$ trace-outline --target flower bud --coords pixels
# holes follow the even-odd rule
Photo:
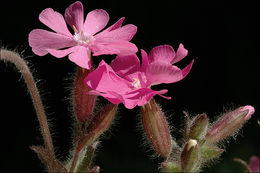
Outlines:
[[[239,129],[240,129],[245,122],[251,118],[251,115],[255,112],[254,107],[247,105],[249,106],[244,106],[236,109],[233,111],[227,113],[220,117],[208,132],[207,131],[206,138],[206,142],[209,143],[215,143],[220,141],[231,135]]]
[[[190,139],[184,146],[184,147],[181,154],[181,163],[182,171],[187,172],[192,172],[196,171],[196,169],[198,165],[199,154],[198,151],[198,145],[196,140]]]
[[[145,133],[147,137],[151,143],[155,151],[161,156],[165,158],[167,158],[169,154],[170,154],[172,149],[171,138],[167,122],[163,112],[162,111],[159,106],[155,101],[154,99],[151,99],[148,103],[143,106],[142,107],[142,122],[144,129]]]
[[[166,161],[161,164],[161,165],[163,172],[181,172],[181,168],[180,168],[179,164],[173,161]]]
[[[250,162],[249,164],[243,160],[238,158],[234,158],[233,160],[241,164],[246,170],[243,172],[254,173],[259,173],[260,169],[260,157],[256,156],[251,156],[250,158]]]
[[[205,136],[207,132],[208,128],[208,119],[206,114],[204,113],[205,114],[201,114],[195,117],[191,125],[189,132],[189,138],[199,140],[199,141],[203,139],[204,139]]]
[[[219,157],[224,151],[223,149],[216,147],[218,146],[210,145],[204,145],[202,146],[201,146],[200,150],[201,154],[201,158],[203,162],[205,162]]]
[[[256,156],[251,156],[249,166],[250,172],[253,172],[251,173],[255,172],[259,172],[260,170],[260,157]]]
[[[88,146],[91,144],[102,134],[109,128],[113,121],[116,113],[117,111],[118,105],[111,104],[107,104],[107,105],[103,107],[101,111],[96,115],[94,117],[91,122],[87,128],[86,135],[85,135],[80,139],[78,143],[77,150],[79,151],[86,146]]]
[[[89,70],[78,67],[75,78],[74,85],[73,102],[74,110],[76,117],[79,122],[84,123],[91,118],[96,102],[96,97],[97,96],[85,94],[91,89],[84,83],[84,78],[93,70]]]

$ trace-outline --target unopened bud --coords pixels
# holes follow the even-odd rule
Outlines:
[[[244,106],[239,108],[238,108],[233,111],[227,113],[220,117],[212,127],[207,133],[206,135],[206,139],[207,143],[215,143],[220,141],[231,135],[239,129],[240,129],[245,122],[251,118],[251,115],[255,112],[254,107],[250,106]]]
[[[182,151],[181,156],[181,163],[182,171],[187,172],[189,172],[196,171],[198,164],[199,161],[198,160],[199,158],[198,145],[196,140],[190,139],[185,145]]]
[[[201,114],[195,117],[191,125],[189,132],[189,138],[199,140],[199,141],[203,139],[204,139],[205,136],[207,132],[208,128],[208,119],[206,114],[204,113],[205,114]]]
[[[200,148],[201,154],[201,158],[203,162],[204,162],[220,157],[221,155],[224,151],[223,149],[216,147],[218,146],[210,145],[204,145]]]
[[[91,122],[87,128],[86,135],[81,138],[78,143],[77,150],[79,151],[86,146],[88,146],[93,143],[96,139],[100,137],[100,135],[104,133],[109,128],[113,121],[116,113],[117,111],[118,105],[111,104],[107,104],[107,105],[103,107],[101,111],[96,115],[94,117]]]
[[[162,111],[159,106],[155,101],[154,99],[151,99],[147,104],[142,107],[142,122],[144,129],[145,133],[147,137],[151,143],[155,151],[161,156],[165,158],[167,158],[171,152],[172,148],[170,131],[169,130],[167,122],[163,112]]]
[[[94,95],[90,95],[86,94],[90,89],[84,82],[84,78],[93,70],[89,70],[78,67],[75,78],[74,85],[73,102],[74,110],[76,117],[76,118],[79,122],[84,123],[91,118],[94,108],[96,104],[96,96]]]
[[[166,161],[161,164],[162,170],[162,172],[166,172],[164,173],[171,172],[181,172],[181,168],[180,168],[179,164],[173,161]]]
[[[260,172],[260,157],[256,156],[251,156],[249,166],[250,172],[253,172],[251,173],[256,172]]]

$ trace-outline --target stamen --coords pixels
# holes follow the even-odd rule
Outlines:
[[[74,25],[73,24],[73,29],[75,33],[78,33],[78,31]]]
[[[133,78],[134,82],[133,80],[132,86],[134,86],[136,88],[140,88],[141,86],[140,80],[137,78]]]

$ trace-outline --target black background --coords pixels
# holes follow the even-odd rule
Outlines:
[[[162,106],[170,120],[170,124],[174,127],[172,133],[175,138],[180,139],[181,135],[180,129],[184,119],[182,111],[187,111],[193,115],[199,113],[207,112],[212,121],[215,117],[227,109],[249,104],[254,106],[256,111],[252,118],[243,128],[236,140],[230,139],[226,144],[226,151],[219,162],[204,171],[241,171],[241,166],[231,160],[235,157],[241,158],[247,161],[251,155],[259,155],[259,126],[257,122],[259,115],[259,64],[259,4],[252,1],[245,1],[229,3],[218,1],[212,3],[169,0],[154,1],[90,0],[83,0],[85,15],[89,11],[100,8],[106,10],[110,16],[109,26],[115,22],[121,17],[126,17],[124,24],[131,23],[137,26],[138,30],[132,41],[139,47],[149,52],[155,46],[163,44],[171,44],[176,50],[181,42],[189,51],[188,57],[177,65],[184,68],[192,59],[196,59],[194,65],[189,75],[183,80],[174,84],[157,86],[153,89],[160,89],[167,88],[169,91],[167,95],[173,97],[170,101],[157,97],[155,98]],[[66,7],[75,1],[53,0],[35,1],[6,1],[0,5],[1,39],[4,47],[15,50],[23,54],[30,63],[38,83],[45,107],[52,125],[52,131],[58,157],[62,160],[66,159],[70,147],[71,121],[69,96],[72,76],[76,66],[66,58],[57,59],[49,55],[39,57],[33,54],[28,44],[28,34],[32,29],[41,28],[48,30],[50,29],[39,22],[38,16],[43,9],[50,7],[63,14]],[[35,154],[28,147],[32,145],[43,144],[35,112],[23,81],[12,65],[0,62],[0,77],[1,143],[1,169],[10,172],[41,172],[43,167]],[[151,157],[153,154],[142,139],[142,132],[138,126],[139,120],[139,107],[128,111],[120,104],[120,111],[116,122],[112,129],[101,140],[101,144],[98,150],[95,162],[105,172],[157,172],[160,159]],[[96,64],[103,58],[109,62],[114,56],[103,56],[94,60]]]

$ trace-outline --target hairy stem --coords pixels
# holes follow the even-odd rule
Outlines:
[[[75,155],[74,153],[72,164],[70,168],[70,171],[68,172],[74,172],[74,170],[76,166],[78,161],[79,155],[80,150],[75,150]]]
[[[54,155],[55,157],[53,144],[49,129],[47,120],[43,105],[35,82],[31,72],[30,71],[25,60],[20,57],[20,55],[14,52],[8,50],[2,49],[0,51],[0,60],[7,61],[13,63],[21,73],[24,79],[32,99],[36,112],[39,122],[45,145],[45,146],[49,152],[53,157]]]

